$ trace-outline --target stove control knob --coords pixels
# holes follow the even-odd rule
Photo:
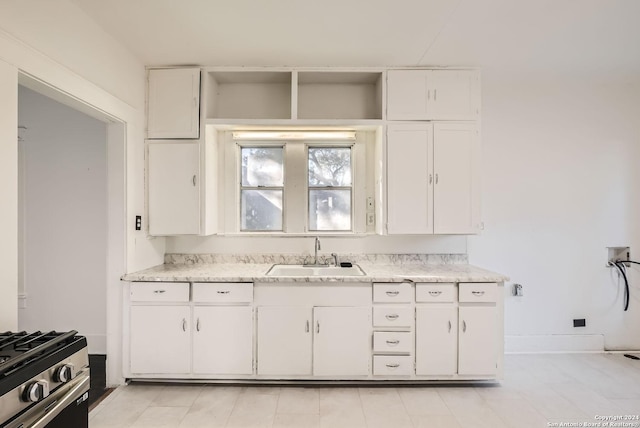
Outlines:
[[[54,378],[54,381],[63,383],[67,382],[71,380],[75,377],[75,370],[73,364],[64,364],[60,366],[55,370],[53,378]]]
[[[22,399],[27,402],[37,402],[45,398],[49,395],[49,386],[48,382],[44,380],[37,381],[27,384],[23,392]]]

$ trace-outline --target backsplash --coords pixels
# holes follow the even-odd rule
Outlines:
[[[164,260],[166,264],[211,264],[215,263],[264,264],[301,264],[313,262],[313,256],[306,254],[186,254],[177,253],[173,254],[166,254]],[[338,260],[342,262],[366,263],[390,265],[417,264],[435,265],[450,264],[468,264],[468,256],[464,254],[338,254]],[[327,263],[333,260],[330,255],[322,255],[318,257],[321,263]]]

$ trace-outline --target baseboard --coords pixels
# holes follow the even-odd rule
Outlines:
[[[505,354],[530,353],[576,352],[604,352],[604,335],[524,335],[522,336],[505,336]]]

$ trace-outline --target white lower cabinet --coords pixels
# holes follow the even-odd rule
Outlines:
[[[458,308],[451,305],[443,306],[430,305],[416,308],[416,375],[432,376],[437,375],[453,375],[457,373],[457,355],[458,351],[457,340]]]
[[[193,336],[193,373],[200,374],[250,375],[253,371],[253,309],[249,306],[196,306],[193,310],[193,321],[195,330]]]
[[[498,344],[497,325],[497,310],[495,306],[460,306],[459,311],[459,342],[458,365],[458,373],[462,375],[495,375],[497,371],[497,348]]]
[[[369,374],[371,309],[367,307],[288,307],[264,306],[258,308],[257,351],[257,375],[304,376],[365,376]]]
[[[190,372],[190,352],[191,338],[190,326],[191,310],[189,306],[132,306],[130,312],[130,369],[132,373],[145,374],[185,374]]]

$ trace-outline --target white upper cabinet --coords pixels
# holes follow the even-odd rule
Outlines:
[[[472,123],[436,123],[425,124],[390,125],[388,129],[387,142],[387,233],[392,234],[469,234],[478,233],[480,226],[480,211],[478,165],[479,151],[479,142],[476,125]]]
[[[387,74],[387,119],[392,120],[476,120],[479,116],[479,72],[472,70],[390,70]]]
[[[200,95],[200,68],[181,68],[179,69],[153,69],[148,71],[148,105],[147,138],[152,139],[199,139]]]

